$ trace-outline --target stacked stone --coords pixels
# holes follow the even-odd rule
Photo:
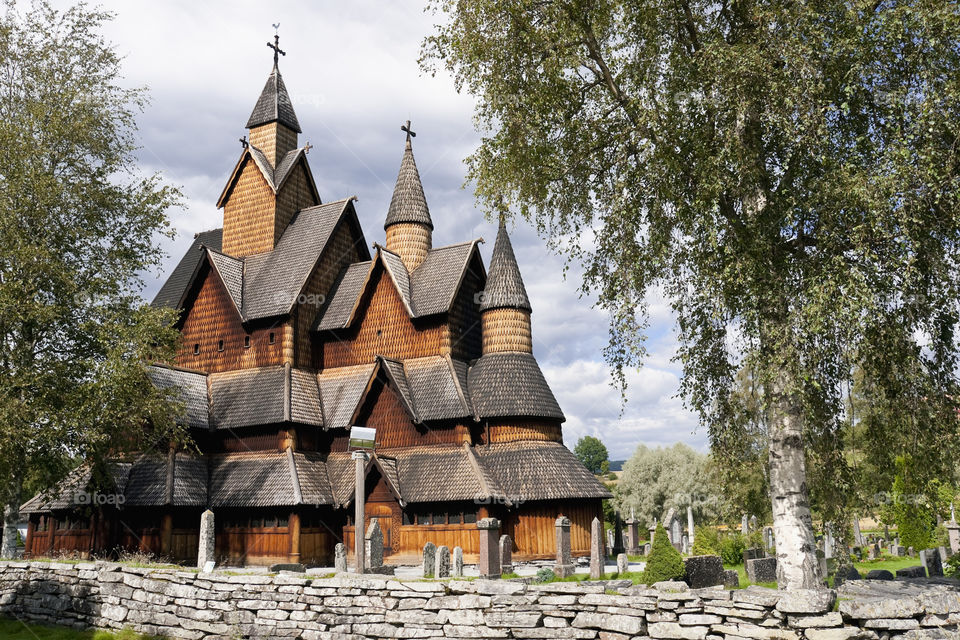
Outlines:
[[[756,587],[732,591],[721,588],[690,589],[685,583],[667,582],[653,586],[624,586],[622,582],[526,584],[522,581],[485,580],[401,581],[388,576],[347,574],[318,578],[286,572],[278,575],[209,573],[123,566],[113,563],[0,562],[0,615],[79,627],[130,628],[141,633],[196,640],[233,637],[298,637],[307,640],[406,638],[581,638],[599,640],[717,640],[721,638],[744,638],[754,640],[872,640],[900,637],[904,640],[943,637],[943,630],[954,632],[960,622],[960,598],[955,584],[858,581],[844,584],[838,591],[781,591]]]

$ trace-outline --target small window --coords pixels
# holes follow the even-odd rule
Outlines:
[[[275,335],[273,332],[269,333],[268,342],[271,345],[275,343]]]
[[[468,524],[472,524],[477,522],[477,516],[476,512],[465,512],[464,515],[463,521]]]
[[[432,519],[432,523],[435,525],[441,525],[446,524],[446,513],[434,513]]]
[[[417,514],[416,519],[418,525],[426,525],[430,524],[430,514]]]
[[[196,356],[200,354],[200,345],[199,343],[195,343],[193,349],[193,354]]]
[[[244,348],[246,348],[246,349],[250,348],[250,336],[246,335],[244,339]]]
[[[448,519],[449,524],[461,524],[461,514],[457,512],[449,514]]]
[[[269,517],[267,518],[266,518],[264,526],[270,528],[274,528],[278,526],[276,517]]]
[[[412,517],[410,513],[406,511],[403,512],[402,523],[404,525],[411,525],[413,524]]]
[[[277,522],[277,526],[281,528],[288,527],[288,518],[286,517],[280,517]]]
[[[218,343],[218,352],[223,352],[224,350],[224,342],[223,340],[219,340]]]

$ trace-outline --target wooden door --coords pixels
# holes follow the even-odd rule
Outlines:
[[[392,539],[392,530],[393,512],[392,505],[384,503],[371,503],[367,502],[365,510],[367,519],[374,517],[378,518],[379,525],[383,533],[384,547],[385,553],[390,553],[393,548]]]

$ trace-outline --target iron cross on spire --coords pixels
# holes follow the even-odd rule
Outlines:
[[[275,33],[274,43],[267,42],[267,46],[274,50],[274,66],[277,67],[279,58],[279,55],[286,55],[286,52],[279,48],[279,35]],[[278,28],[279,24],[276,24],[274,28]]]
[[[401,128],[402,131],[406,132],[406,141],[408,144],[411,142],[411,138],[417,135],[411,128],[411,121],[407,120],[405,125],[402,125]]]

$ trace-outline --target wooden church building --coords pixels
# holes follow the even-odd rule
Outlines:
[[[274,54],[274,66],[246,124],[250,134],[216,204],[223,213],[222,228],[198,234],[153,301],[179,310],[180,347],[174,363],[149,367],[154,384],[170,389],[186,408],[183,417],[199,450],[130,455],[111,464],[116,504],[92,507],[82,496],[90,475],[80,468],[59,491],[35,497],[22,507],[29,516],[27,554],[37,556],[70,553],[105,555],[119,549],[138,550],[185,562],[196,559],[200,516],[207,507],[215,512],[217,556],[224,562],[330,564],[337,541],[353,549],[354,466],[347,448],[350,425],[376,427],[377,447],[366,473],[366,516],[380,519],[388,563],[415,560],[426,542],[463,548],[468,558],[478,551],[478,518],[499,517],[502,533],[511,534],[518,559],[551,558],[555,552],[554,520],[561,514],[570,517],[573,552],[589,554],[589,526],[610,494],[562,443],[563,414],[532,353],[530,304],[506,229],[501,220],[488,270],[482,261],[479,238],[435,247],[432,218],[415,163],[409,127],[393,195],[384,222],[385,240],[369,245],[358,222],[354,198],[324,200],[309,167],[308,146],[299,146],[300,126]]]

